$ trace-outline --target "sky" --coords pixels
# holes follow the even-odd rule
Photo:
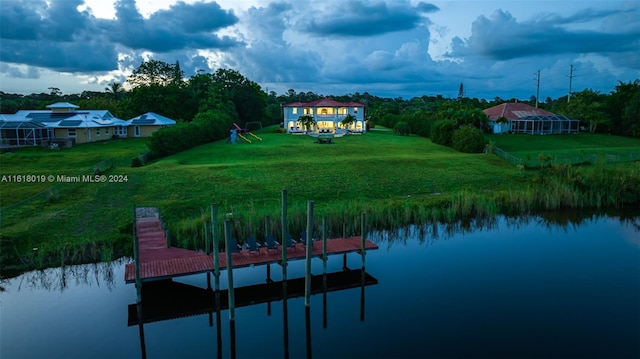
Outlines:
[[[283,94],[289,90],[327,95],[366,93],[382,97],[405,98],[440,95],[455,98],[462,83],[465,97],[529,99],[539,93],[540,100],[555,98],[586,89],[609,93],[621,81],[625,83],[640,78],[640,1],[541,0],[477,1],[370,0],[216,0],[0,0],[0,91],[25,94],[47,92],[53,86],[65,94],[104,90],[113,81],[128,85],[126,77],[145,60],[153,59],[173,64],[178,61],[186,77],[223,68],[234,69],[261,86],[263,90]]]

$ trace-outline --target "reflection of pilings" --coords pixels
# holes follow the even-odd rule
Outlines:
[[[288,315],[287,298],[288,300],[287,291],[287,282],[283,281],[282,285],[283,303],[283,323],[284,355],[285,359],[289,359],[289,347],[288,326]]]
[[[327,274],[323,273],[323,324],[323,328],[327,329]]]
[[[226,256],[227,267],[228,287],[229,316],[231,322],[235,321],[234,301],[233,272],[232,268],[233,266],[232,262],[231,241],[231,220],[226,219],[224,223],[225,236]]]
[[[215,299],[216,321],[216,325],[217,331],[216,329],[217,349],[217,355],[218,359],[222,359],[222,337],[221,314],[221,307],[220,292],[216,290],[215,295]]]
[[[305,309],[306,339],[306,350],[307,358],[312,358],[311,332],[310,307],[306,305]]]
[[[137,220],[136,208],[134,204],[133,209],[133,226],[134,248],[135,272],[135,281],[137,302],[140,303],[141,301],[141,295],[142,285],[140,275],[140,264],[139,245],[139,241],[136,228],[137,223],[136,218]]]
[[[214,288],[217,292],[219,289],[219,278],[220,274],[219,263],[219,238],[218,233],[217,210],[217,206],[214,202],[211,205],[211,227],[213,246],[214,275]]]
[[[366,215],[364,212],[361,217],[361,246],[362,268],[361,285],[360,308],[360,321],[364,322],[365,316],[365,308],[364,304],[365,298],[365,282],[366,278],[365,273],[365,257],[366,253],[365,249],[366,235]]]
[[[305,242],[306,240],[306,250],[305,283],[305,306],[309,307],[310,303],[311,285],[311,258],[312,246],[313,224],[313,213],[314,201],[308,201],[307,212],[307,218],[306,237]]]
[[[144,359],[146,358],[146,347],[144,333],[144,321],[142,309],[142,305],[139,301],[137,304],[137,308],[138,318],[140,318],[139,323],[139,333],[141,352],[141,358]]]
[[[236,335],[235,324],[235,320],[231,320],[230,323],[230,358],[234,359],[235,357],[236,359]]]
[[[283,188],[282,193],[282,212],[281,219],[282,235],[281,242],[282,262],[281,260],[282,269],[283,281],[286,281],[287,277],[287,238],[288,234],[287,219],[287,190]]]

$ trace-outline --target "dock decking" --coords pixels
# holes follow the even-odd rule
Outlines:
[[[140,280],[144,282],[213,271],[213,256],[206,253],[172,247],[167,247],[167,243],[160,219],[156,212],[140,209],[136,221],[136,232],[138,237],[140,266]],[[279,263],[282,259],[283,246],[278,246],[278,250],[263,247],[256,251],[242,250],[232,253],[232,262],[233,268]],[[361,251],[361,236],[327,240],[327,255],[333,255]],[[306,249],[301,243],[297,243],[295,247],[285,248],[288,260],[304,259],[306,255]],[[130,263],[125,266],[125,283],[135,283],[135,263]],[[315,241],[312,250],[312,257],[321,257],[323,253],[321,241]],[[226,259],[226,253],[222,252],[218,255],[220,270],[225,270],[227,266]],[[379,247],[373,242],[365,241],[365,250],[375,250]]]

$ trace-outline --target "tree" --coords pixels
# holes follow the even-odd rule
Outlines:
[[[564,105],[562,112],[569,117],[577,119],[589,125],[589,132],[594,133],[600,128],[606,130],[610,128],[611,121],[608,115],[604,112],[603,99],[604,96],[593,90],[589,89],[586,89],[580,92],[575,93],[570,102]]]
[[[618,82],[620,83],[606,100],[606,110],[609,114],[612,122],[611,127],[612,133],[619,134],[627,136],[640,137],[640,80],[636,79],[635,81],[627,83]]]
[[[105,90],[112,100],[116,101],[120,100],[125,91],[121,83],[115,82],[110,83],[108,87],[105,88]]]
[[[315,119],[313,116],[309,115],[303,115],[298,118],[298,122],[308,131],[312,129],[315,124]]]
[[[452,148],[460,152],[467,153],[479,153],[483,151],[487,142],[481,130],[471,126],[462,126],[453,132],[451,142]]]
[[[267,95],[262,90],[258,84],[249,80],[237,71],[230,69],[218,69],[213,75],[213,80],[214,84],[210,88],[207,101],[204,109],[213,108],[219,103],[231,102],[235,108],[235,113],[231,114],[235,118],[244,123],[252,121],[261,121],[265,116],[265,112],[267,104]]]
[[[340,122],[342,126],[343,126],[346,128],[353,124],[357,120],[356,117],[351,114],[349,114]]]
[[[165,86],[170,84],[181,85],[184,73],[180,69],[178,61],[175,65],[171,65],[165,62],[157,60],[149,60],[140,64],[129,77],[128,80],[133,87],[156,85]]]

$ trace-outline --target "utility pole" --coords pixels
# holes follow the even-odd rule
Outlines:
[[[572,87],[573,69],[573,65],[570,65],[569,83],[568,101],[569,103],[570,101],[572,91]]]
[[[540,81],[540,70],[538,70],[537,73],[537,83],[536,88],[537,86],[536,95],[536,100],[535,107],[538,108],[539,100]]]

